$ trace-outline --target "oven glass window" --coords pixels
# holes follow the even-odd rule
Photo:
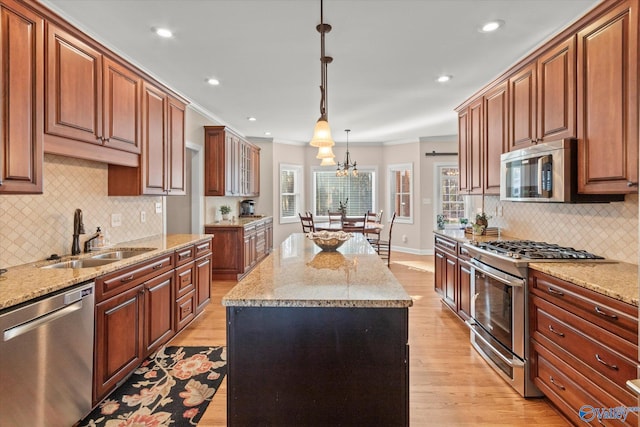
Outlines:
[[[481,271],[475,270],[475,290],[477,297],[474,304],[475,311],[474,320],[479,324],[498,341],[509,350],[513,352],[512,295],[512,287],[504,284],[482,273]]]

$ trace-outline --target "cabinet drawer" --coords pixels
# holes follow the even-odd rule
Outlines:
[[[210,239],[205,242],[199,243],[195,245],[195,257],[197,258],[203,255],[210,253],[212,250],[212,240]]]
[[[458,245],[456,241],[450,240],[440,236],[435,236],[435,246],[453,255],[457,256]]]
[[[176,302],[176,328],[178,332],[183,328],[195,317],[196,305],[196,293],[194,288],[192,290],[180,298]]]
[[[96,301],[99,302],[135,286],[150,278],[170,270],[174,268],[174,261],[173,253],[169,253],[152,259],[97,278],[96,281]]]
[[[180,266],[194,260],[195,254],[195,246],[188,246],[188,247],[176,250],[176,263],[175,261],[176,266]]]
[[[634,362],[637,352],[637,347],[626,341],[570,313],[556,307],[546,301],[533,296],[534,315],[532,320],[534,329],[534,338],[538,339],[540,334],[564,350],[583,362],[588,366],[624,389],[627,380],[636,377],[636,366]]]
[[[471,255],[467,248],[461,244],[459,245],[458,246],[458,258],[467,261],[471,258]]]
[[[181,297],[195,288],[194,281],[194,271],[195,263],[191,262],[190,264],[184,265],[180,267],[176,268],[176,299]]]
[[[529,285],[533,293],[607,330],[612,332],[637,345],[638,341],[638,325],[637,308],[625,303],[540,272],[531,269]]]
[[[622,406],[631,407],[637,406],[637,400],[630,394],[624,394],[621,400],[600,389],[601,384],[596,384],[579,373],[570,365],[558,357],[551,351],[533,340],[532,351],[532,376],[536,384],[554,404],[560,407],[569,407],[565,414],[569,414],[574,423],[582,424],[586,421],[579,419],[579,409],[586,404],[596,408],[614,408]],[[604,425],[619,425],[638,426],[638,417],[636,413],[630,412],[627,416],[626,422],[622,424],[620,420],[603,421]],[[592,425],[599,425],[598,421],[594,419]]]

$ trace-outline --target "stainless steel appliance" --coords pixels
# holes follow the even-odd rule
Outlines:
[[[529,262],[562,261],[601,261],[602,257],[584,251],[543,242],[511,240],[499,240],[465,245],[471,255],[471,318],[467,323],[471,331],[471,344],[493,368],[524,397],[543,396],[533,383],[529,374],[528,291],[527,287],[528,267]]]
[[[538,144],[533,146],[501,154],[500,184],[500,199],[512,201],[543,202],[601,202],[620,201],[624,200],[624,195],[596,195],[578,194],[577,141],[573,139],[565,139],[556,141]]]
[[[255,214],[254,207],[254,201],[252,200],[242,200],[240,206],[240,216],[252,216]]]
[[[22,306],[0,313],[0,385],[0,426],[71,426],[91,411],[92,392],[94,317],[94,282],[89,282]]]

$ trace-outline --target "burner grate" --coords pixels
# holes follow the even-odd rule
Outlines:
[[[565,247],[555,244],[526,240],[507,240],[505,241],[488,241],[480,244],[480,247],[488,250],[507,255],[516,254],[523,258],[536,259],[565,259],[569,260],[576,259],[605,259],[602,257],[583,250],[577,250],[571,247]]]

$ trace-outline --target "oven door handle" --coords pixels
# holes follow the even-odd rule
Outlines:
[[[469,328],[476,338],[480,339],[487,347],[505,363],[511,367],[519,368],[524,367],[524,363],[518,359],[510,359],[506,357],[502,354],[493,348],[492,344],[490,343],[475,330],[476,325],[477,326],[473,320],[466,320],[465,323]]]
[[[512,287],[524,287],[524,280],[516,278],[511,279],[511,278],[494,273],[487,270],[491,269],[474,258],[473,257],[470,261],[473,266],[477,268],[474,269],[502,283]]]

